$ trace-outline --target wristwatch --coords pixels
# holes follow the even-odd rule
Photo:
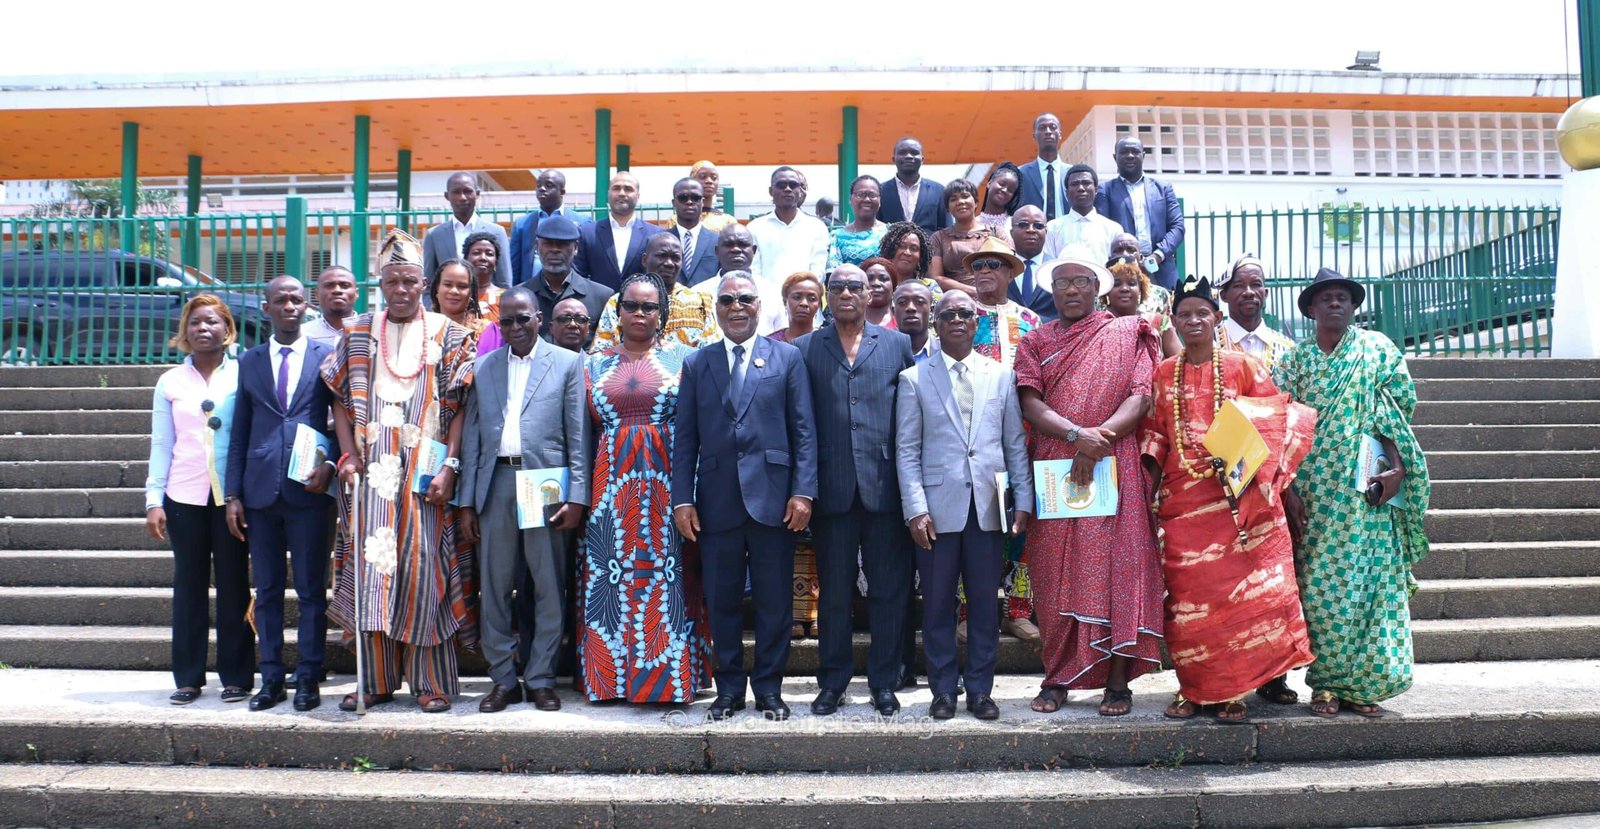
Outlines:
[[[1078,439],[1080,434],[1077,425],[1069,425],[1068,429],[1065,431],[1063,436],[1066,442],[1075,444]]]
[[[450,457],[443,460],[443,467],[451,469],[454,473],[459,473],[461,468],[461,462],[459,458]]]

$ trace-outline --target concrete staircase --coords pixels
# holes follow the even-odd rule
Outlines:
[[[1600,363],[1578,360],[1412,360],[1422,401],[1415,421],[1436,482],[1428,525],[1434,553],[1417,570],[1422,586],[1413,602],[1419,682],[1384,721],[1314,719],[1301,707],[1254,706],[1248,727],[1163,721],[1158,711],[1175,684],[1169,673],[1140,680],[1135,714],[1116,723],[1099,719],[1083,694],[1059,716],[1032,715],[1025,706],[1037,685],[1038,657],[1016,639],[1002,641],[1001,723],[926,722],[927,691],[902,696],[907,711],[894,723],[873,721],[861,687],[845,717],[823,720],[801,713],[813,692],[814,642],[795,644],[786,696],[798,705],[796,722],[704,725],[701,707],[594,707],[569,696],[563,713],[478,715],[471,695],[444,719],[417,714],[407,698],[360,721],[327,705],[310,715],[223,709],[213,692],[186,710],[167,707],[170,553],[143,533],[142,510],[151,385],[161,368],[0,369],[0,600],[0,685],[0,775],[0,825],[144,825],[249,820],[264,813],[317,825],[442,824],[532,821],[618,827],[650,820],[662,825],[1037,825],[1040,819],[1108,825],[1261,826],[1397,825],[1600,811],[1600,533]],[[329,668],[344,675],[354,661],[334,647]],[[391,773],[351,775],[360,757]],[[348,676],[336,676],[325,694],[347,691]]]

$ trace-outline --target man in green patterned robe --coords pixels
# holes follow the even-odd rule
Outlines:
[[[1415,385],[1396,346],[1382,334],[1350,325],[1365,295],[1362,285],[1324,268],[1298,297],[1302,312],[1316,320],[1315,334],[1285,355],[1272,372],[1278,387],[1319,412],[1314,443],[1285,504],[1297,542],[1296,559],[1304,612],[1315,659],[1305,679],[1313,691],[1312,712],[1330,718],[1343,707],[1370,718],[1384,715],[1379,703],[1405,692],[1411,685],[1413,657],[1408,601],[1416,586],[1411,570],[1429,551],[1423,525],[1430,489],[1426,461],[1409,423],[1416,404]],[[1360,448],[1367,435],[1377,439],[1394,463],[1390,469],[1357,482]],[[1363,490],[1375,483],[1379,486],[1372,506]]]

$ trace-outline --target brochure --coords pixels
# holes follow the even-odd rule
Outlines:
[[[1108,455],[1095,465],[1091,484],[1080,488],[1071,482],[1071,459],[1033,461],[1037,509],[1035,513],[1038,519],[1098,517],[1114,515],[1117,511],[1119,500],[1118,484],[1115,457]]]
[[[1208,452],[1224,461],[1223,481],[1235,498],[1239,497],[1268,457],[1268,450],[1260,434],[1243,410],[1234,400],[1225,400],[1202,442]]]
[[[308,483],[312,474],[323,464],[329,460],[331,453],[331,442],[329,438],[301,422],[297,427],[288,464],[287,478],[303,484]]]
[[[437,441],[423,439],[415,449],[411,487],[414,492],[425,494],[433,478],[442,468],[447,456],[447,445]]]
[[[1394,464],[1387,455],[1381,442],[1373,435],[1363,435],[1360,439],[1357,452],[1356,476],[1354,484],[1358,492],[1365,493],[1370,479],[1380,473],[1393,468]],[[1385,503],[1390,506],[1404,508],[1403,487],[1396,495]]]
[[[515,473],[518,526],[523,529],[544,527],[554,514],[567,499],[570,472],[566,468],[521,469]]]

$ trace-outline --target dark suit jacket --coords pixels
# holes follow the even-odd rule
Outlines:
[[[923,177],[919,183],[919,192],[915,217],[909,219],[930,234],[938,229],[952,224],[945,201],[944,186]],[[898,183],[891,178],[882,182],[882,196],[878,218],[886,223],[906,220],[899,198]]]
[[[225,496],[239,497],[247,509],[266,509],[280,498],[290,507],[325,509],[329,504],[329,496],[307,493],[304,486],[285,477],[298,425],[302,423],[331,438],[336,452],[338,443],[328,428],[332,392],[319,378],[319,370],[332,347],[308,339],[299,378],[291,378],[293,391],[287,413],[279,406],[269,349],[276,347],[272,340],[249,349],[240,357],[239,378],[224,486]]]
[[[1043,210],[1045,206],[1044,187],[1044,172],[1036,157],[1034,160],[1020,166],[1022,204],[1033,205]],[[1060,216],[1068,208],[1064,204],[1064,181],[1057,180],[1056,184],[1058,191],[1057,195],[1056,216]],[[1046,218],[1055,218],[1054,215]]]
[[[686,358],[681,372],[672,450],[671,499],[673,505],[695,504],[704,532],[726,531],[739,526],[746,514],[763,525],[781,526],[789,497],[817,498],[817,444],[810,391],[799,352],[792,346],[757,335],[753,343],[740,401],[728,401],[729,365],[726,339],[703,347]]]
[[[540,208],[532,211],[516,221],[510,236],[509,251],[506,255],[510,262],[512,284],[520,284],[536,273],[534,261],[537,250],[537,230],[539,222],[551,215],[565,215],[581,228],[588,220],[572,212],[570,208],[563,206],[553,214],[547,213]]]
[[[710,231],[702,225],[696,228],[694,255],[692,261],[683,261],[677,283],[686,286],[693,286],[716,275],[720,269],[715,253],[715,248],[718,234]],[[670,232],[678,235],[678,229],[674,228]]]
[[[1042,323],[1058,319],[1058,312],[1054,304],[1052,289],[1050,284],[1043,280],[1042,267],[1045,263],[1041,261],[1035,268],[1035,294],[1030,301],[1025,301],[1014,278],[1007,287],[1007,298],[1025,306],[1039,314]]]
[[[1171,185],[1145,174],[1146,210],[1153,246],[1163,254],[1163,262],[1152,280],[1170,289],[1177,285],[1176,252],[1184,240],[1185,228],[1180,205]],[[1135,219],[1126,182],[1119,175],[1100,185],[1096,200],[1096,210],[1121,225],[1126,232],[1135,234]]]
[[[646,241],[663,230],[636,215],[628,249],[622,270],[618,271],[615,253],[615,243],[610,220],[600,221],[579,227],[579,248],[573,263],[573,270],[614,291],[618,290],[624,277],[643,270],[642,257]]]
[[[424,264],[424,280],[431,280],[440,263],[455,259],[465,260],[462,252],[456,245],[451,216],[426,232],[423,242]],[[505,230],[496,222],[474,215],[471,227],[473,232],[483,231],[494,234],[499,247],[494,283],[504,288],[511,285],[511,265],[508,253],[509,241]]]
[[[822,516],[849,511],[858,492],[863,506],[870,512],[899,512],[901,508],[894,454],[896,389],[901,371],[915,364],[908,336],[867,323],[854,365],[848,364],[836,327],[829,326],[802,337],[794,343],[802,354],[810,383],[818,433],[820,495],[814,512]]]
[[[559,295],[550,289],[541,272],[527,286],[534,291],[542,318],[540,335],[548,341],[554,306],[564,299],[574,297],[582,301],[591,320],[591,332],[600,319],[601,313],[614,291],[575,272],[570,272]]]

